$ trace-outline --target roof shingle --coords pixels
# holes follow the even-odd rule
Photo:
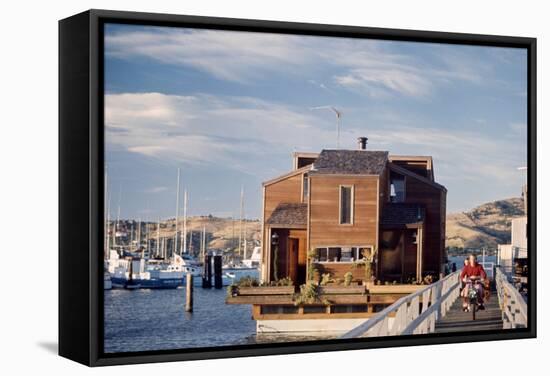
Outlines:
[[[311,174],[343,174],[366,175],[378,175],[382,173],[388,161],[388,151],[354,150],[323,150],[315,162]]]
[[[307,226],[307,204],[303,203],[280,203],[275,209],[267,221],[267,224],[272,225]]]

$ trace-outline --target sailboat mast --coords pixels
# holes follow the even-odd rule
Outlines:
[[[107,258],[110,258],[110,232],[111,228],[110,221],[110,213],[111,207],[110,209],[111,203],[111,196],[110,191],[108,196],[107,211],[107,219],[106,223],[107,227],[106,235],[107,251]]]
[[[141,247],[141,218],[138,219],[137,237],[137,243],[136,245],[138,251]],[[143,257],[143,249],[142,251],[142,259]]]
[[[179,210],[179,201],[180,181],[180,168],[178,168],[177,171],[177,183],[176,202],[176,206],[175,227],[175,232],[174,241],[173,254],[175,255],[177,252],[177,248],[178,230]]]
[[[131,252],[133,244],[134,240],[134,220],[132,220],[130,227],[130,245],[129,249]]]
[[[181,254],[186,253],[187,253],[187,216],[188,196],[188,192],[186,188],[184,191],[184,200],[183,217],[184,215],[183,224],[183,236],[182,249]]]
[[[238,254],[241,255],[242,245],[243,227],[243,223],[244,203],[244,188],[245,187],[241,186],[241,191],[240,212],[240,216],[239,235],[239,247]]]
[[[151,258],[151,254],[149,250],[149,232],[148,223],[149,223],[146,219],[145,226],[145,230],[144,228],[145,236],[145,248],[143,249],[146,249],[148,253],[148,257]]]
[[[114,240],[114,244],[116,248],[117,245],[117,232],[121,231],[120,230],[120,217],[121,207],[120,209],[122,191],[122,187],[120,184],[119,189],[119,195],[118,204],[117,217],[115,229]]]
[[[160,217],[158,218],[157,229],[157,234],[156,247],[156,251],[157,257],[160,256]]]
[[[201,243],[201,254],[202,254],[201,258],[204,259],[206,252],[206,226],[203,225]]]
[[[107,184],[108,178],[107,169],[105,169],[104,182],[104,236],[104,259],[107,259],[108,249],[108,231],[107,212],[107,198],[108,193]]]

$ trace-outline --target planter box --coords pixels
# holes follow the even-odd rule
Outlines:
[[[329,285],[325,286],[320,286],[320,293],[323,294],[364,294],[366,291],[365,287],[361,285],[352,285],[348,286],[336,285],[334,286]]]
[[[372,285],[368,284],[367,287],[369,294],[411,294],[427,286],[425,285]]]
[[[295,286],[263,286],[261,287],[238,287],[238,296],[251,295],[289,295],[295,292]]]

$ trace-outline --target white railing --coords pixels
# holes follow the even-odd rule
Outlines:
[[[526,328],[528,323],[527,305],[524,299],[519,292],[508,280],[505,273],[498,267],[496,270],[496,284],[499,303],[502,312],[503,324],[504,329],[515,328]]]
[[[435,323],[439,317],[444,317],[451,306],[459,295],[460,289],[460,270],[449,275],[443,279],[428,286],[414,293],[401,298],[391,305],[375,315],[363,324],[358,326],[342,336],[342,338],[373,337],[382,336],[432,333],[435,329]]]
[[[486,273],[488,278],[492,280],[493,279],[495,278],[494,273],[495,262],[479,262],[483,267]]]

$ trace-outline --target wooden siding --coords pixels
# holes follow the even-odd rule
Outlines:
[[[310,248],[322,246],[357,246],[376,245],[378,228],[378,188],[379,180],[377,176],[310,175],[310,203],[309,234]],[[353,211],[354,215],[353,224],[339,225],[339,189],[340,185],[354,185],[354,196]]]
[[[302,203],[302,178],[303,174],[297,174],[272,184],[265,186],[265,197],[264,220],[267,221],[277,205],[284,202],[287,203]]]
[[[442,272],[441,267],[443,260],[445,236],[445,210],[446,194],[444,190],[415,178],[411,176],[406,176],[405,203],[415,203],[424,205],[426,209],[426,217],[424,226],[423,239],[424,246],[422,263],[424,272],[433,272],[437,275]]]
[[[273,266],[271,263],[272,255],[269,255],[270,245],[269,232],[270,228],[266,223],[279,203],[302,203],[302,184],[303,174],[299,173],[287,177],[276,182],[264,186],[263,224],[262,245],[262,271],[262,280],[271,280],[273,276]],[[305,231],[302,231],[300,237],[300,249],[302,253],[307,249]],[[280,270],[278,278],[285,276],[286,272],[285,270]],[[285,243],[280,245],[286,247],[286,243],[284,239],[280,240]],[[284,269],[288,266],[284,265]]]

